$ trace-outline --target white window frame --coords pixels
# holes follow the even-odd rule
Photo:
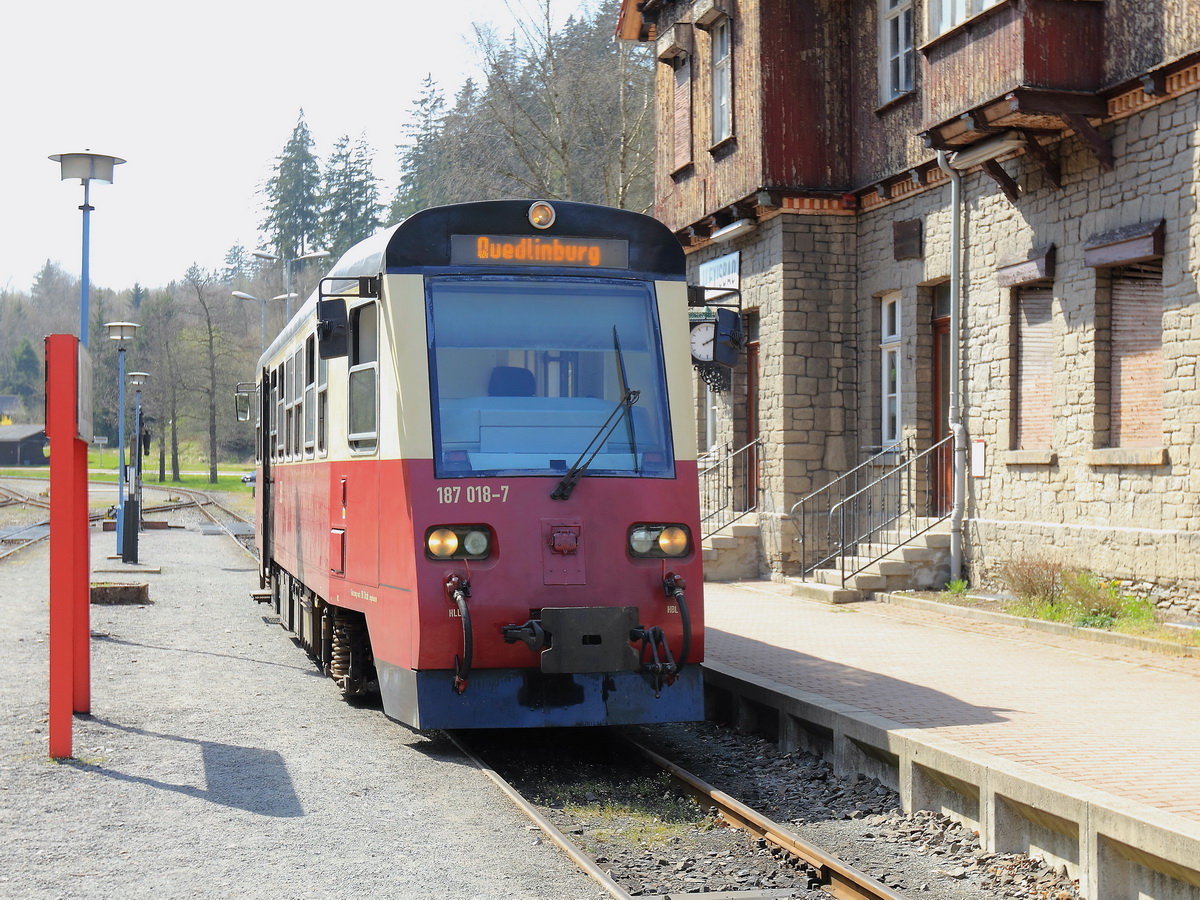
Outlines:
[[[914,13],[912,0],[879,0],[879,67],[881,94],[881,102],[885,103],[911,92],[913,88],[915,60],[914,41]]]
[[[350,355],[347,382],[347,436],[351,453],[374,453],[378,446],[379,424],[379,365],[380,329],[384,326],[379,308],[373,303],[366,303],[349,310],[350,334]],[[354,405],[351,399],[355,381],[364,378],[369,378],[373,420],[373,428],[367,431],[355,432],[351,430],[354,423]],[[361,317],[368,310],[374,317],[373,331],[368,332],[360,327]]]
[[[895,445],[901,441],[902,427],[901,312],[899,292],[893,292],[880,297],[881,318],[880,322],[881,400],[881,445],[885,448]]]
[[[732,46],[731,23],[729,17],[723,17],[712,25],[710,30],[712,62],[711,72],[712,82],[712,142],[714,146],[733,136],[732,98]]]
[[[928,34],[932,38],[950,31],[969,19],[998,4],[1005,0],[930,0],[928,7]]]

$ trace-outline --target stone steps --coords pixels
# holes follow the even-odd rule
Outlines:
[[[706,581],[732,581],[759,578],[761,573],[761,556],[759,527],[756,514],[749,514],[702,541],[702,556]]]

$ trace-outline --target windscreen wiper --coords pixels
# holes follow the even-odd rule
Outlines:
[[[567,500],[581,478],[610,435],[640,396],[640,390],[627,390],[622,398],[570,468],[559,482],[550,496],[555,500]]]

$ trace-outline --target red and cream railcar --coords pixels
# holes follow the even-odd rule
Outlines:
[[[703,613],[697,481],[684,258],[675,236],[652,218],[625,211],[567,202],[495,201],[429,209],[352,248],[264,354],[258,380],[259,542],[264,577],[281,618],[349,695],[378,685],[387,716],[419,728],[560,726],[682,721],[702,718]]]

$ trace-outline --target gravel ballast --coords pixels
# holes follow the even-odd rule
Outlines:
[[[142,534],[139,561],[162,574],[95,574],[93,580],[149,582],[149,604],[92,606],[92,717],[75,717],[72,761],[48,759],[48,547],[43,543],[0,564],[5,593],[0,628],[7,670],[0,691],[0,898],[173,897],[206,898],[369,897],[408,898],[588,898],[606,896],[521,816],[492,784],[439,733],[421,734],[388,720],[376,707],[350,705],[279,627],[263,622],[269,612],[248,597],[258,587],[256,564],[224,537],[202,535],[194,519],[181,528]],[[122,567],[108,559],[114,535],[92,530],[93,570]]]

